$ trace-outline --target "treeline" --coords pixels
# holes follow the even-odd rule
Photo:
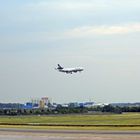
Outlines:
[[[60,107],[62,108],[50,109],[40,109],[42,108],[35,109],[0,109],[0,115],[11,115],[9,116],[14,115],[12,116],[17,115],[51,115],[55,114],[53,115],[58,114],[66,114],[81,113],[88,113],[88,109],[86,108],[74,108]]]
[[[45,115],[62,114],[74,114],[78,113],[82,114],[87,113],[94,113],[98,112],[105,113],[105,112],[116,113],[121,114],[123,112],[140,112],[140,106],[136,107],[138,106],[130,107],[123,107],[108,105],[102,107],[100,106],[95,106],[90,108],[82,107],[65,107],[59,106],[54,109],[55,108],[47,108],[43,109],[39,108],[33,109],[0,109],[0,115],[14,115],[12,116],[17,115]]]
[[[90,108],[91,111],[95,111],[108,112],[116,113],[129,112],[140,112],[140,106],[124,106],[122,107],[118,106],[106,105],[103,107],[98,106]]]

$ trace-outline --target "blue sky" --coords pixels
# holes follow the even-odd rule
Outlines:
[[[26,0],[22,1],[16,0],[12,1],[8,0],[4,1],[0,0],[0,63],[1,67],[0,72],[0,90],[1,98],[0,102],[24,102],[35,97],[49,96],[52,100],[57,102],[84,101],[92,100],[98,102],[135,102],[140,100],[140,88],[139,86],[140,76],[139,72],[140,68],[139,64],[140,60],[140,43],[139,39],[140,35],[140,4],[139,0],[131,1],[133,0],[60,0]],[[68,75],[56,72],[53,68],[59,63],[66,67],[81,66],[85,68],[85,72],[78,74]]]

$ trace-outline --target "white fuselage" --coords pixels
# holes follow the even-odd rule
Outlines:
[[[60,72],[64,72],[65,73],[70,74],[83,71],[85,69],[83,67],[69,68],[65,68],[61,66],[60,65],[59,63],[58,66],[56,69],[57,70]]]

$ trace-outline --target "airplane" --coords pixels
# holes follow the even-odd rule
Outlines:
[[[57,68],[54,68],[60,72],[63,72],[69,74],[70,74],[83,71],[84,69],[82,67],[70,68],[64,68],[61,66],[60,65],[59,63]]]

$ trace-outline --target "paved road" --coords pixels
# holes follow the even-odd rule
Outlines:
[[[45,133],[50,134],[97,134],[104,135],[102,134],[107,135],[109,134],[110,135],[129,135],[127,134],[132,135],[140,135],[140,131],[115,131],[105,130],[107,131],[99,130],[44,130],[28,129],[23,129],[7,128],[0,128],[0,132],[15,132],[30,133],[42,133],[43,135],[43,133],[47,134]]]
[[[42,130],[24,129],[23,129],[5,128],[0,128],[0,140],[36,140],[121,140],[140,140],[140,131],[103,131],[79,130]]]

